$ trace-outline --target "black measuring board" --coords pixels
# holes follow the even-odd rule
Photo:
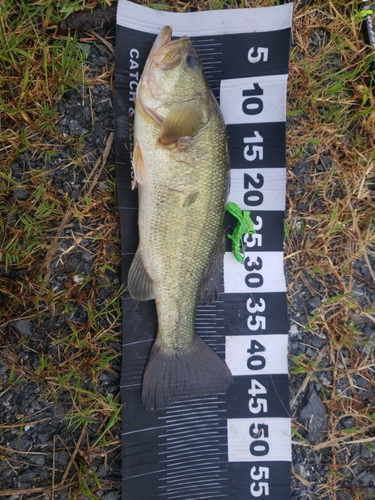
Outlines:
[[[123,364],[121,380],[122,416],[123,500],[190,500],[217,499],[244,500],[251,499],[290,500],[290,473],[291,453],[287,363],[287,325],[285,283],[283,271],[283,221],[285,206],[285,137],[286,89],[291,29],[292,4],[266,8],[229,10],[178,14],[158,11],[120,0],[118,4],[115,85],[115,119],[118,196],[120,213],[123,281],[126,285],[128,271],[138,244],[137,215],[137,190],[131,190],[134,104],[136,91],[143,67],[156,36],[164,25],[171,25],[174,37],[189,36],[203,64],[208,81],[221,107],[228,130],[231,165],[231,186],[228,200],[236,202],[243,210],[250,210],[258,233],[244,237],[245,259],[243,266],[235,260],[228,241],[222,261],[223,270],[222,291],[216,304],[197,306],[196,332],[226,361],[234,377],[234,383],[225,394],[199,399],[182,399],[164,410],[144,411],[141,399],[142,374],[158,327],[154,301],[141,302],[133,300],[125,290],[123,297]],[[230,232],[236,221],[227,214],[225,221],[226,231]]]

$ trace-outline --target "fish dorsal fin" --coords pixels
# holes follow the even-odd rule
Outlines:
[[[148,273],[144,266],[140,248],[138,248],[131,265],[128,276],[128,290],[132,297],[138,300],[150,300],[154,298],[154,292],[153,283]]]
[[[164,145],[168,145],[172,144],[179,139],[183,137],[191,137],[195,136],[202,122],[203,114],[199,106],[193,103],[186,103],[173,107],[166,116],[161,126],[161,130],[159,140],[160,143]]]
[[[136,188],[135,187],[137,182],[140,184],[145,184],[147,180],[147,169],[146,169],[141,149],[137,141],[134,146],[132,163],[134,171],[134,179],[132,183],[132,189]]]

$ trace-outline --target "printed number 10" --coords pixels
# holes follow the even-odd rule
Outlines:
[[[263,109],[263,103],[262,99],[257,96],[261,96],[265,93],[258,83],[253,83],[253,89],[242,90],[242,96],[247,98],[242,102],[242,109],[245,115],[253,115],[260,114]]]

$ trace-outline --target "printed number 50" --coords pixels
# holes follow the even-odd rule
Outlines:
[[[268,48],[260,47],[251,47],[248,52],[248,59],[250,63],[257,63],[262,60],[265,62],[268,60]]]
[[[253,497],[259,497],[263,495],[268,496],[269,494],[269,486],[267,482],[261,482],[262,479],[269,479],[269,467],[260,467],[254,466],[250,471],[250,476],[253,481],[250,485],[250,492]]]

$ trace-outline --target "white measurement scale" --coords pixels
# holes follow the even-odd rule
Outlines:
[[[153,301],[139,302],[125,294],[123,301],[123,366],[121,388],[123,411],[123,500],[194,500],[213,499],[248,500],[255,499],[290,500],[290,474],[291,452],[287,365],[287,326],[285,284],[283,270],[283,221],[285,206],[285,106],[290,38],[292,4],[268,8],[217,11],[177,14],[158,11],[120,0],[118,6],[116,48],[115,115],[118,193],[120,210],[124,284],[138,243],[137,226],[137,192],[131,190],[131,159],[135,92],[146,60],[156,36],[164,25],[172,26],[174,37],[189,36],[203,64],[207,78],[220,105],[228,129],[231,164],[231,188],[228,200],[236,203],[244,210],[250,210],[257,233],[245,236],[245,258],[243,266],[235,260],[228,241],[223,263],[223,288],[217,304],[197,307],[196,332],[226,361],[234,377],[234,383],[225,394],[199,399],[185,399],[174,403],[164,411],[144,411],[141,400],[142,373],[156,333],[156,314]],[[225,225],[233,227],[234,221],[228,214]]]

